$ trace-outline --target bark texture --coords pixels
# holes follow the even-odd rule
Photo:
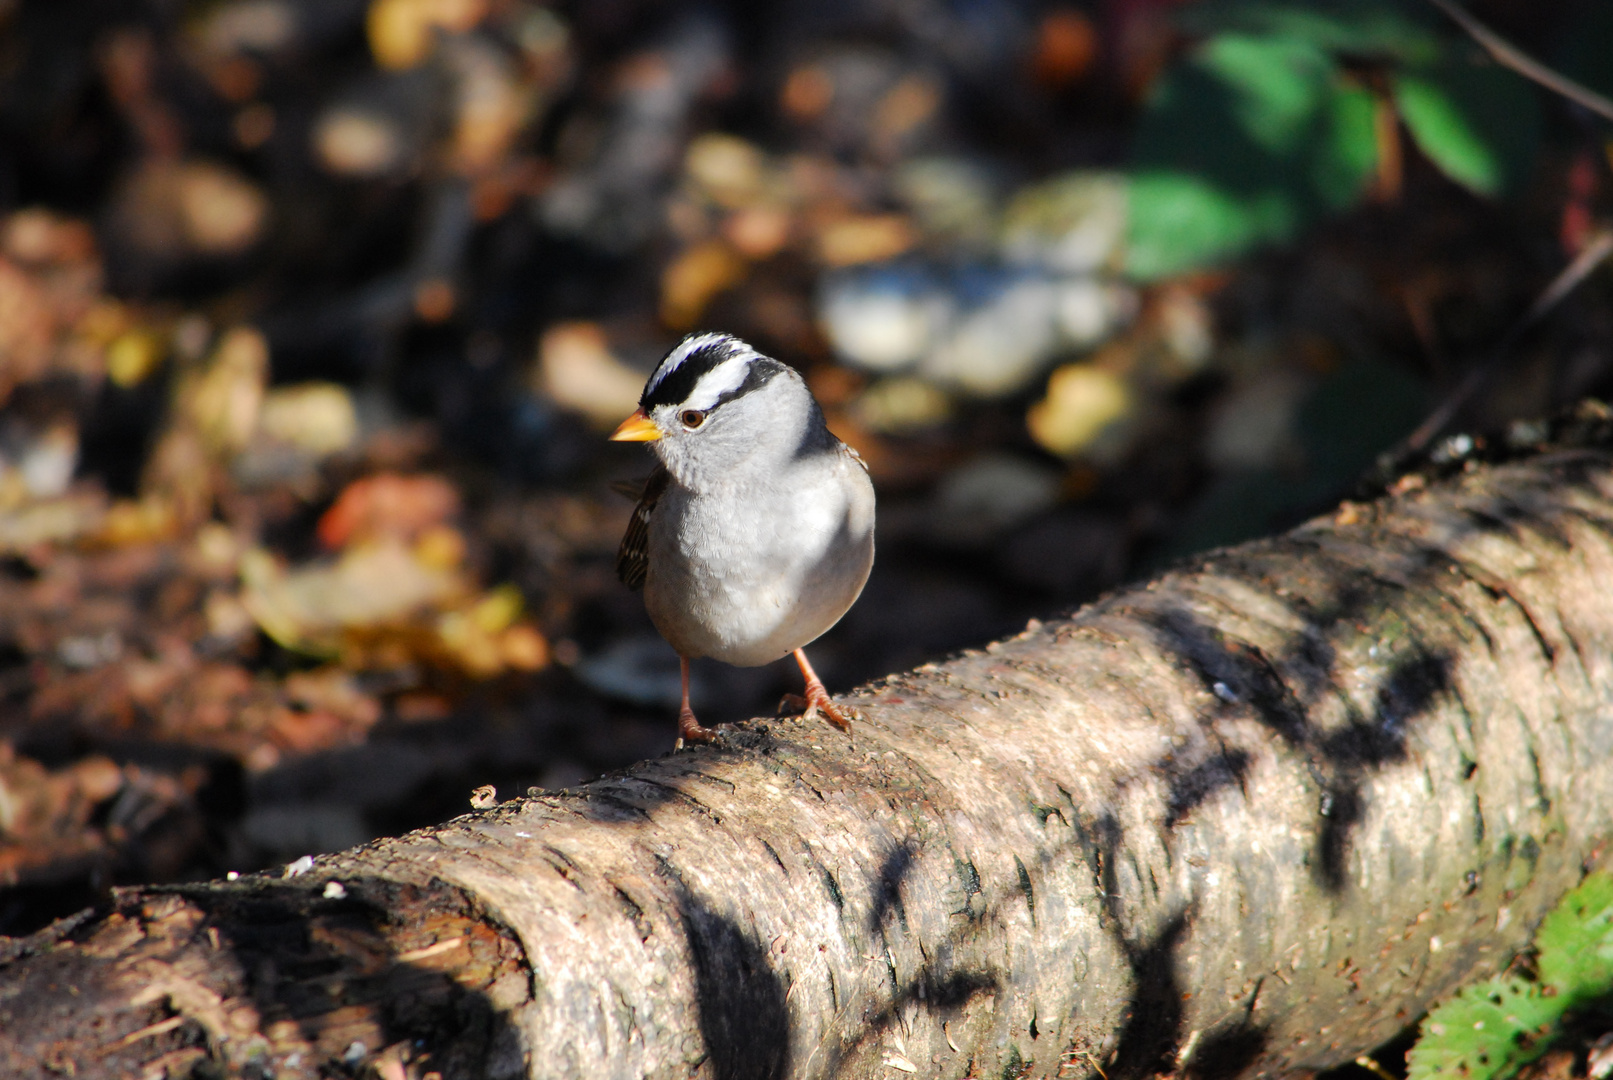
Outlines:
[[[1441,994],[1504,965],[1613,832],[1613,452],[1593,446],[1476,468],[1317,520],[1283,537],[1219,552],[1010,640],[864,688],[851,697],[865,717],[850,739],[818,723],[760,720],[729,730],[721,743],[652,761],[573,791],[515,801],[421,832],[321,859],[299,876],[122,895],[106,910],[12,945],[0,973],[0,1072],[128,1075],[178,1054],[283,1077],[316,1075],[333,1060],[385,1076],[684,1077],[1130,1077],[1165,1071],[1260,1076],[1336,1065],[1395,1036]]]

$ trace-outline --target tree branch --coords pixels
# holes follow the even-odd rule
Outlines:
[[[1613,101],[1534,59],[1485,25],[1453,0],[1428,0],[1453,21],[1499,63],[1564,98],[1608,120],[1613,120]]]
[[[1503,967],[1613,829],[1613,423],[1594,409],[1575,422],[1591,444],[1399,484],[1400,495],[1342,509],[1279,538],[1224,550],[1001,643],[861,689],[855,739],[799,721],[753,721],[729,730],[720,744],[654,760],[572,791],[515,801],[441,826],[317,860],[303,875],[121,893],[112,905],[0,952],[0,1070],[9,1075],[131,1075],[180,1058],[310,1077],[335,1062],[389,1076],[675,1077],[1134,1076],[1183,1069],[1206,1075],[1273,1074],[1342,1064],[1392,1038],[1459,983]]]

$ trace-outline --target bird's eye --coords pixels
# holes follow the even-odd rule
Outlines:
[[[684,410],[680,415],[680,420],[685,427],[691,430],[695,429],[701,426],[706,418],[706,413],[701,410]]]

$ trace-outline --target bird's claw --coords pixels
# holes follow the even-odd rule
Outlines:
[[[714,741],[717,737],[717,732],[713,729],[701,725],[691,709],[686,707],[680,711],[678,719],[678,736],[680,748],[683,742],[693,742],[708,743]]]
[[[861,714],[853,708],[836,704],[825,691],[819,690],[816,694],[810,686],[807,695],[787,694],[781,699],[778,710],[780,714],[797,715],[804,719],[816,714],[820,715],[832,725],[842,731],[850,732],[852,719],[861,720]]]

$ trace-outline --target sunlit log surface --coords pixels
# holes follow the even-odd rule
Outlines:
[[[1278,538],[1220,551],[1010,640],[861,689],[851,699],[865,716],[851,739],[817,722],[766,719],[729,729],[722,743],[651,761],[575,790],[516,800],[427,830],[320,859],[291,876],[121,893],[111,905],[5,947],[0,985],[0,1071],[13,1076],[182,1074],[208,1060],[260,1075],[315,1076],[334,1062],[386,1076],[673,1077],[1138,1076],[1185,1067],[1204,1075],[1265,1075],[1342,1063],[1398,1034],[1444,992],[1504,965],[1608,836],[1613,819],[1613,465],[1604,423],[1592,417],[1575,447],[1399,484],[1399,494],[1340,510]]]

